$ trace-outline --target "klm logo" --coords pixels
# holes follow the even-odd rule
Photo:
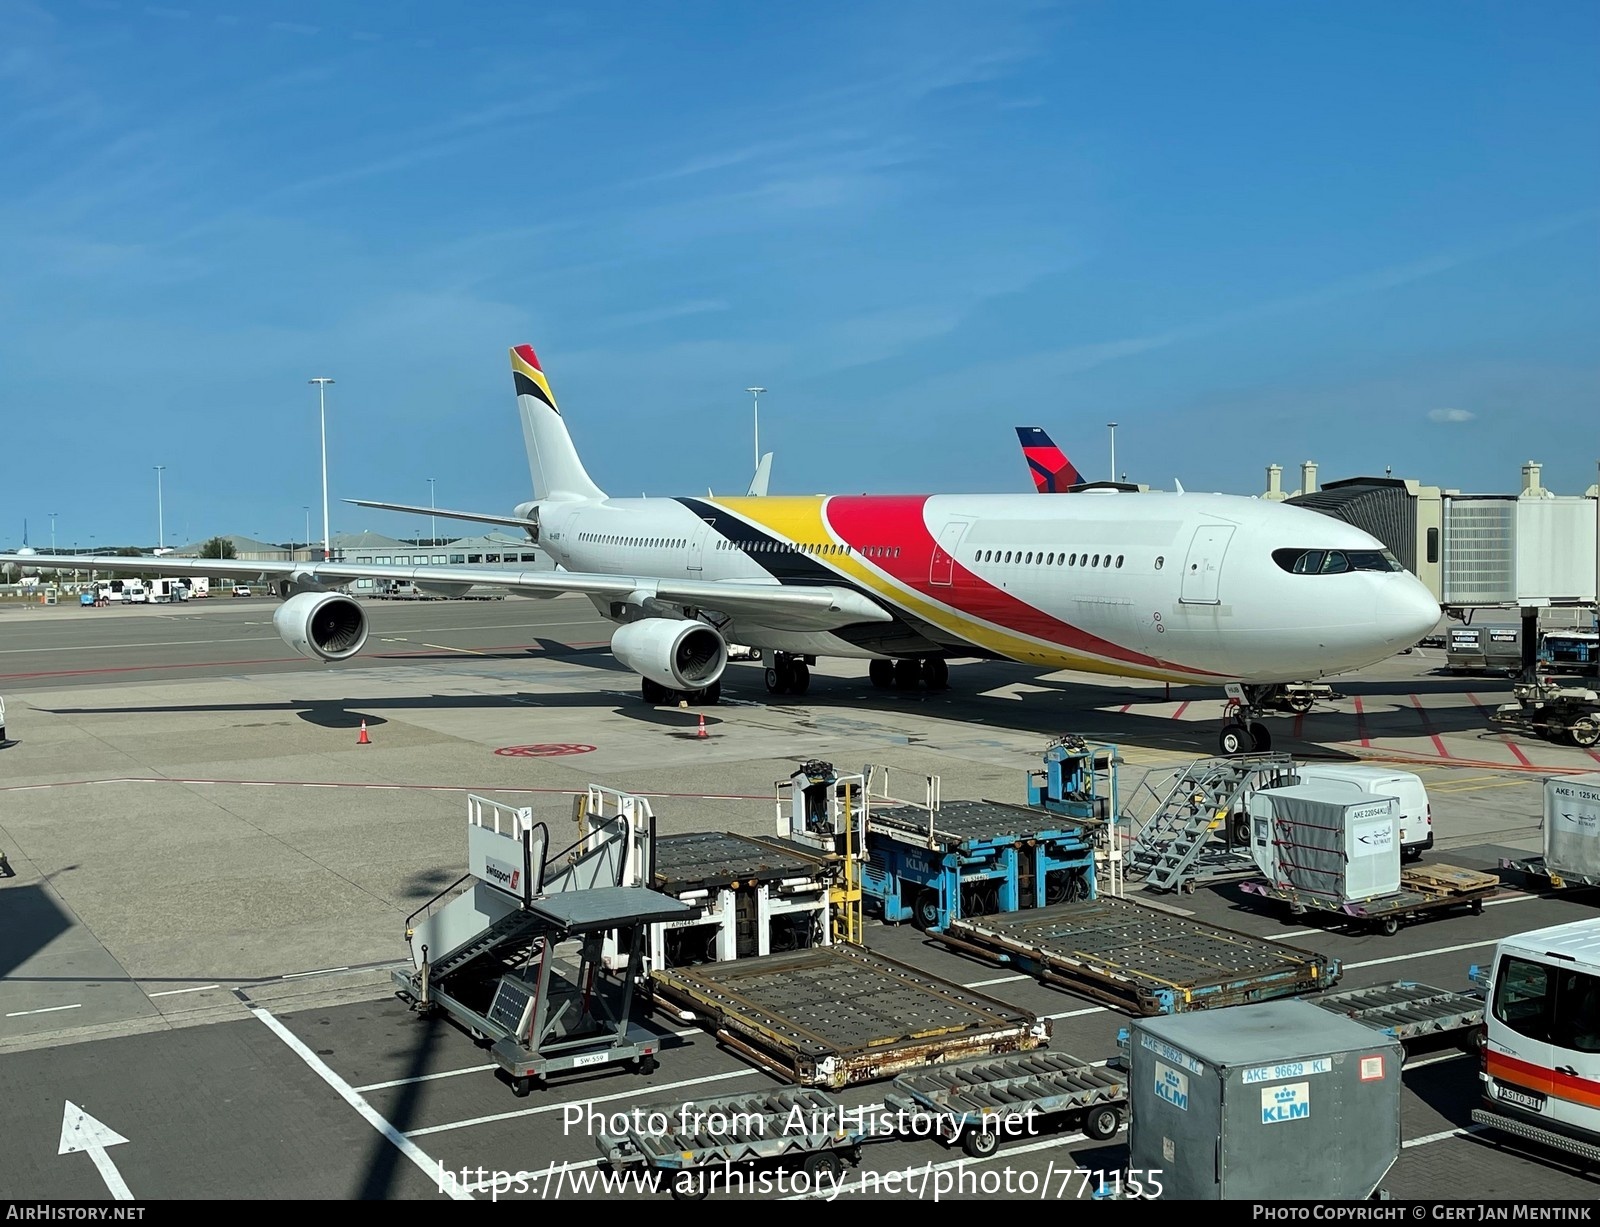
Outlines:
[[[1263,1125],[1310,1118],[1309,1087],[1308,1083],[1296,1083],[1262,1090],[1261,1117]]]
[[[1189,1095],[1189,1089],[1187,1076],[1172,1069],[1161,1063],[1157,1063],[1154,1090],[1156,1097],[1182,1110],[1187,1111]]]

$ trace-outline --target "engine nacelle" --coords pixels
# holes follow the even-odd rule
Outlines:
[[[717,682],[724,672],[728,658],[726,642],[719,631],[705,623],[688,619],[646,618],[618,627],[611,640],[611,652],[615,658],[638,674],[670,690],[691,691],[703,689]]]
[[[277,607],[273,616],[274,626],[284,642],[304,656],[325,661],[339,661],[353,656],[363,648],[369,635],[366,613],[354,599],[337,592],[304,592],[290,598]]]

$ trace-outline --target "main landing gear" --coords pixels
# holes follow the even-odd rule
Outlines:
[[[765,670],[765,685],[770,694],[786,694],[798,696],[806,693],[810,683],[810,673],[807,662],[814,663],[814,659],[776,651],[771,665]]]
[[[947,661],[941,657],[921,657],[923,658],[873,659],[869,666],[869,677],[874,686],[881,689],[913,689],[923,684],[930,690],[947,689],[949,677]]]
[[[670,689],[648,678],[642,678],[641,683],[641,694],[644,701],[652,706],[675,705],[681,701],[694,705],[716,705],[720,700],[720,680],[708,687],[696,690],[682,691]]]
[[[1223,726],[1219,733],[1218,744],[1222,755],[1229,756],[1270,751],[1272,744],[1270,730],[1256,718],[1258,705],[1262,696],[1259,687],[1242,687],[1242,695],[1230,695],[1225,709]]]

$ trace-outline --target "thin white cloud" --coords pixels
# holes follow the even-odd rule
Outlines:
[[[1473,421],[1476,416],[1472,411],[1456,408],[1438,408],[1430,411],[1427,415],[1429,421],[1436,423],[1461,423]]]

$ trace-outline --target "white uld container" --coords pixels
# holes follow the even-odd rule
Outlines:
[[[1274,887],[1304,894],[1333,907],[1398,893],[1400,886],[1401,853],[1396,798],[1367,796],[1354,798],[1345,790],[1313,784],[1258,790],[1250,800],[1252,855],[1257,867]]]
[[[1583,775],[1552,778],[1546,781],[1544,803],[1544,845],[1546,869],[1551,872],[1575,878],[1600,877],[1600,772]]]

